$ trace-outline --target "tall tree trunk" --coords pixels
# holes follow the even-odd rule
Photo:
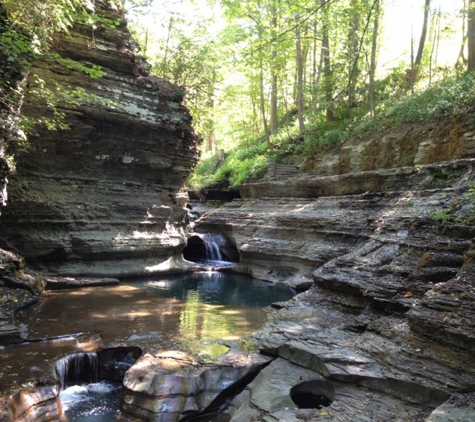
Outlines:
[[[298,112],[299,134],[301,136],[303,136],[305,128],[304,121],[304,107],[303,84],[303,63],[301,41],[300,15],[301,14],[297,13],[295,18],[296,22],[296,52],[297,74],[297,93],[296,99]]]
[[[167,31],[167,36],[164,54],[163,56],[162,67],[161,75],[164,79],[166,76],[166,71],[168,62],[168,58],[169,48],[172,30],[174,23],[174,18],[171,16],[169,20],[169,23]]]
[[[468,56],[467,71],[471,71],[475,70],[475,0],[469,0],[468,5],[468,9],[467,34],[468,52]]]
[[[348,98],[347,107],[350,108],[356,106],[356,100],[355,95],[357,79],[360,72],[358,64],[359,50],[358,34],[360,26],[360,13],[358,7],[358,0],[350,0],[350,26],[348,34],[348,48],[349,52],[348,57]]]
[[[317,39],[316,35],[317,31],[317,21],[315,20],[313,27],[313,33],[314,33],[312,45],[312,71],[311,102],[311,106],[312,110],[315,110],[317,106],[317,94],[318,82],[319,82],[318,78],[319,72],[318,73],[317,56]]]
[[[462,34],[463,34],[458,57],[456,63],[456,67],[459,67],[457,65],[462,64],[463,67],[465,67],[467,63],[467,61],[464,54],[465,46],[467,38],[468,33],[466,29],[467,13],[467,0],[464,0],[464,2],[462,14]]]
[[[433,67],[437,64],[438,48],[438,44],[440,29],[440,22],[441,12],[440,7],[438,11],[433,20],[433,25],[432,23],[433,28],[432,35],[432,45],[430,54],[429,67],[429,79],[428,84],[431,85],[432,79],[432,73]]]
[[[272,39],[273,37],[272,50],[271,77],[271,87],[270,110],[270,134],[276,134],[278,127],[278,85],[277,62],[278,55],[277,46],[277,21],[276,12],[274,8],[273,12],[273,16],[271,21],[273,32]]]
[[[423,24],[417,52],[415,59],[412,66],[409,81],[409,89],[413,90],[419,74],[424,50],[427,33],[429,17],[431,0],[425,0]]]
[[[381,9],[380,4],[380,0],[377,0],[375,4],[372,43],[370,64],[369,75],[369,97],[372,116],[375,112],[375,75],[377,63],[377,47],[379,32],[379,24]]]
[[[325,7],[326,3],[326,0],[319,0],[323,11],[322,40],[321,52],[323,59],[323,71],[325,95],[326,107],[326,117],[327,121],[334,121],[333,96],[333,85],[331,64],[330,55],[330,49],[328,29],[328,12]]]
[[[265,138],[267,144],[270,149],[271,147],[270,132],[267,120],[266,112],[265,99],[265,90],[264,69],[264,65],[263,61],[262,52],[259,52],[259,80],[260,102],[260,107],[262,122],[264,130]],[[259,29],[259,41],[262,46],[262,36],[261,29]]]

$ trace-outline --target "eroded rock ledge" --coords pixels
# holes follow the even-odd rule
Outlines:
[[[39,125],[30,136],[30,150],[17,153],[16,172],[10,176],[8,205],[2,211],[0,222],[0,243],[3,248],[14,251],[24,256],[28,263],[51,274],[114,277],[169,269],[180,263],[181,251],[186,242],[185,230],[187,215],[184,206],[188,195],[180,191],[186,178],[196,162],[198,138],[191,127],[191,116],[182,104],[183,94],[180,89],[158,78],[147,76],[146,66],[138,56],[123,16],[106,2],[96,1],[97,13],[111,21],[119,20],[119,26],[114,28],[102,27],[95,29],[93,39],[89,25],[76,25],[69,34],[60,36],[52,50],[64,58],[73,59],[87,67],[100,66],[103,76],[94,80],[81,71],[63,67],[53,60],[34,63],[30,73],[22,113],[30,118],[51,116],[44,103],[33,91],[40,88],[40,79],[54,92],[82,89],[84,102],[77,106],[60,102],[57,109],[65,114],[69,130],[48,131]]]
[[[298,288],[310,288],[273,313],[269,321],[256,338],[262,350],[277,357],[233,403],[233,421],[264,420],[268,421],[329,420],[347,421],[386,420],[415,421],[470,420],[475,418],[475,344],[474,313],[475,291],[474,266],[473,183],[475,175],[475,161],[469,159],[435,165],[331,176],[308,177],[252,184],[241,189],[242,198],[206,214],[198,221],[197,230],[222,232],[234,240],[241,256],[239,269],[264,280],[287,283]],[[289,396],[291,387],[311,379],[321,379],[332,383],[336,397],[330,406],[319,409],[298,409]]]

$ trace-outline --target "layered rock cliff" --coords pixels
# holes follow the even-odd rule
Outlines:
[[[22,114],[37,121],[45,117],[54,119],[64,113],[64,122],[70,127],[51,131],[39,124],[30,132],[28,151],[16,151],[16,171],[10,176],[8,206],[3,209],[0,225],[0,247],[22,254],[29,264],[50,273],[74,275],[107,275],[120,276],[138,274],[172,267],[174,258],[179,260],[186,241],[184,230],[188,218],[183,206],[187,196],[180,189],[198,157],[197,146],[199,140],[191,126],[191,116],[182,104],[183,91],[159,78],[147,76],[146,66],[138,55],[121,12],[106,2],[96,1],[97,12],[107,24],[94,29],[86,23],[76,24],[69,34],[60,34],[51,51],[60,55],[33,64],[26,85]],[[56,113],[46,105],[47,93],[56,93]],[[93,73],[102,72],[101,78],[90,78],[87,68]],[[71,66],[63,59],[73,59],[82,66]]]
[[[472,419],[475,414],[473,391],[475,391],[473,306],[475,302],[474,277],[474,200],[475,160],[469,159],[433,165],[330,176],[311,176],[257,183],[241,187],[241,198],[205,214],[197,221],[196,230],[221,232],[234,241],[240,253],[239,270],[269,281],[287,283],[301,289],[311,288],[273,312],[268,323],[256,337],[261,349],[277,358],[234,402],[233,421],[256,420],[313,420],[318,417],[341,421],[364,420],[438,421],[450,413],[459,421]],[[304,381],[317,379],[330,383],[335,391],[333,404],[320,411],[299,409],[289,396],[290,389]],[[314,399],[319,395],[318,387],[308,387],[307,393]]]
[[[314,155],[307,156],[302,167],[310,172],[320,174],[337,174],[408,166],[434,164],[443,161],[470,158],[475,155],[475,128],[474,124],[475,110],[473,106],[464,108],[455,113],[444,113],[424,122],[404,123],[397,127],[372,134],[363,139],[359,138],[353,138],[344,143],[340,148],[331,148],[315,151]]]

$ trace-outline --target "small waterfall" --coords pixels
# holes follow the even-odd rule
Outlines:
[[[215,261],[223,261],[223,257],[220,250],[220,245],[224,244],[225,240],[223,236],[218,234],[203,234],[201,237],[204,243],[205,250],[206,256],[206,260]]]
[[[74,385],[93,383],[98,382],[99,378],[99,373],[98,356],[94,351],[93,353],[78,353],[66,356],[58,360],[56,364],[56,372],[61,384],[62,390],[69,386]]]

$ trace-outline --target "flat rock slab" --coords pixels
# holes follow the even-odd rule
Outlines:
[[[475,393],[463,395],[455,394],[446,402],[432,412],[425,422],[460,422],[475,421]]]
[[[75,288],[85,287],[100,286],[117,285],[121,282],[116,278],[83,278],[63,277],[47,278],[46,290],[72,289]]]

